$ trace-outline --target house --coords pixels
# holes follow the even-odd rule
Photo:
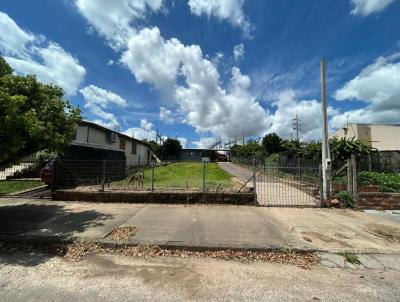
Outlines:
[[[230,151],[228,150],[220,150],[200,149],[182,149],[180,156],[180,160],[183,161],[199,161],[201,162],[203,158],[205,158],[211,161],[229,161],[230,159]]]
[[[352,138],[357,139],[374,148],[380,151],[400,151],[400,124],[362,124],[350,123],[346,125],[332,134],[331,137],[339,139],[343,138],[352,139]]]
[[[132,167],[148,165],[153,157],[154,155],[154,151],[148,143],[134,138],[122,133],[107,128],[92,122],[86,121],[79,121],[75,137],[71,143],[71,147],[78,146],[87,148],[87,150],[94,149],[100,149],[123,152],[126,162],[126,166],[130,166]]]

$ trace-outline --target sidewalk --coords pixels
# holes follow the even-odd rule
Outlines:
[[[149,243],[161,246],[178,247],[204,248],[267,249],[293,249],[332,252],[377,253],[400,253],[400,223],[380,217],[357,211],[334,209],[312,209],[268,208],[249,206],[228,206],[137,204],[110,204],[65,202],[46,200],[1,198],[0,203],[0,240],[54,242],[74,239],[108,242],[107,235],[117,227],[128,226],[138,227],[138,231],[129,243],[134,244],[142,244]]]

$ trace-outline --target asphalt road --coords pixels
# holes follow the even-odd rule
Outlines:
[[[159,257],[148,259],[111,255],[89,255],[79,262],[66,262],[59,258],[50,258],[39,254],[24,254],[19,252],[10,255],[0,254],[0,301],[83,301],[261,301],[398,301],[400,294],[400,272],[393,270],[367,270],[328,268],[319,265],[308,271],[291,265],[265,263],[244,263],[233,261],[225,261],[206,258],[173,258]]]

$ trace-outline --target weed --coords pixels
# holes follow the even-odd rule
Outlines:
[[[348,263],[355,264],[361,264],[361,263],[357,255],[354,254],[349,252],[343,252],[345,253],[340,253],[340,255],[341,255],[345,258]]]

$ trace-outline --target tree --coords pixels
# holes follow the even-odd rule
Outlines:
[[[262,141],[262,145],[265,152],[269,155],[283,151],[284,149],[282,145],[282,140],[276,133],[272,133],[265,136]]]
[[[167,139],[166,139],[161,147],[160,153],[163,160],[164,159],[174,159],[178,160],[180,157],[181,152],[182,148],[180,141],[176,139],[169,138]]]
[[[340,138],[342,139],[333,138],[330,142],[331,155],[333,160],[341,159],[343,160],[350,159],[352,154],[360,157],[363,156],[368,156],[373,150],[373,148],[367,145],[361,141],[357,139],[351,138],[352,139]]]
[[[51,152],[61,152],[68,145],[75,134],[77,122],[80,120],[80,112],[79,108],[75,108],[67,101],[63,99],[64,94],[62,88],[52,85],[42,84],[33,75],[23,76],[13,75],[11,67],[1,58],[0,63],[0,158],[3,162],[10,162],[35,153],[41,150],[47,150]]]
[[[310,142],[305,145],[304,153],[304,157],[307,159],[310,159],[319,162],[321,162],[322,158],[322,144],[319,142]]]
[[[3,57],[0,57],[0,78],[7,75],[12,75],[13,71],[13,70],[7,63]]]

